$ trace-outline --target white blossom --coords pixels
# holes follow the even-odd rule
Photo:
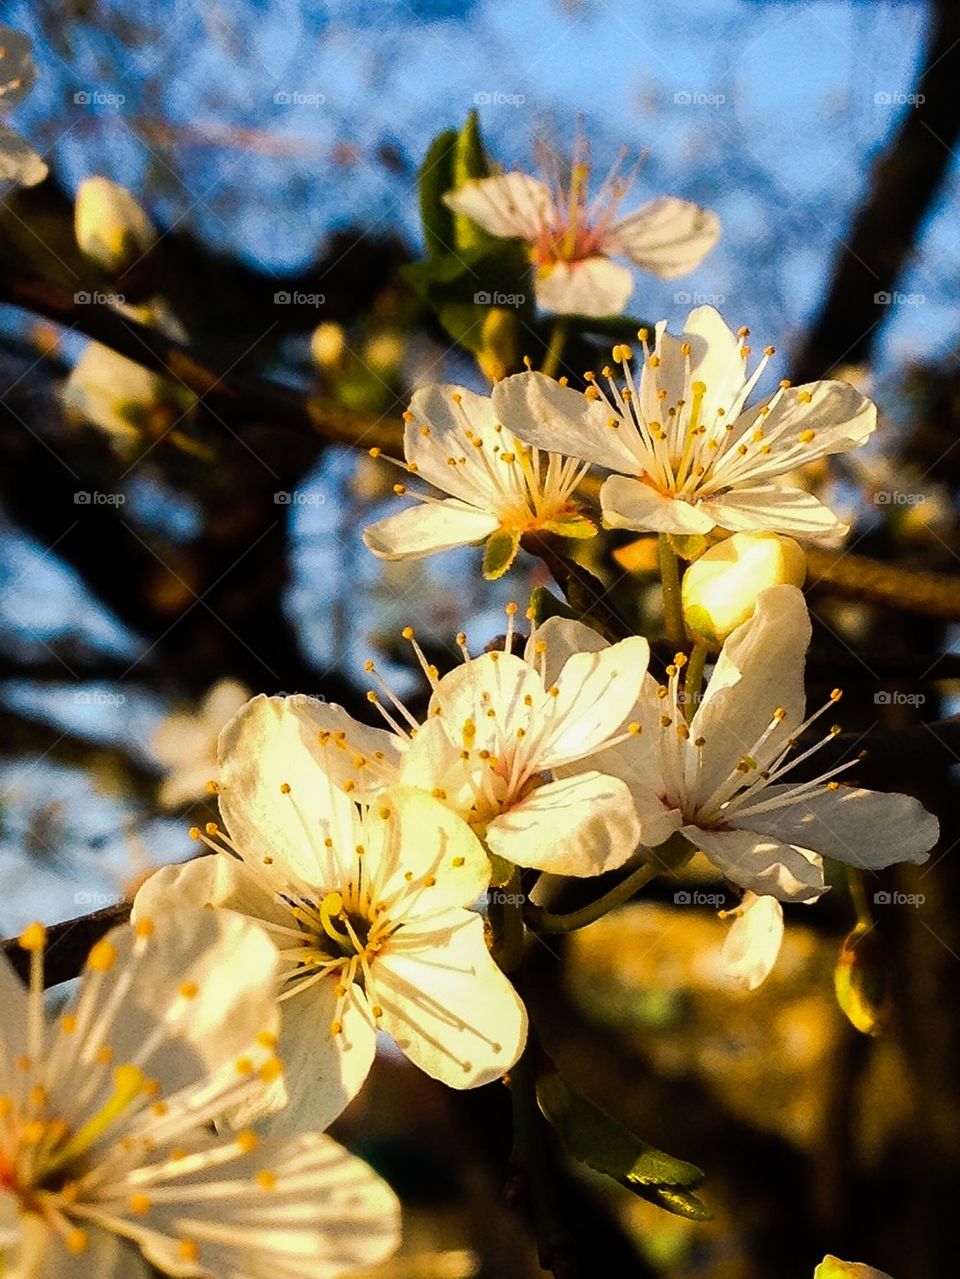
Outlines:
[[[811,493],[778,482],[795,467],[863,445],[876,427],[876,406],[846,382],[821,381],[794,388],[784,381],[770,398],[747,407],[747,402],[774,350],[769,346],[752,374],[747,375],[747,329],[734,334],[713,307],[693,309],[679,338],[667,333],[665,323],[658,323],[652,348],[646,330],[639,330],[644,357],[638,378],[631,367],[632,350],[623,344],[614,348],[614,368],[604,369],[605,391],[591,373],[585,394],[532,371],[504,379],[493,388],[493,406],[500,420],[528,444],[592,462],[613,472],[604,482],[599,496],[607,526],[680,534],[704,534],[717,527],[734,531],[767,530],[826,545],[838,544],[848,527]]]
[[[278,1011],[270,980],[278,958],[264,931],[234,916],[184,906],[176,916],[117,929],[92,947],[76,999],[54,1023],[45,1022],[43,995],[44,928],[32,924],[19,940],[31,954],[30,990],[26,994],[6,961],[0,961],[4,1014],[0,1036],[0,1263],[6,1279],[147,1279],[147,1261],[171,1275],[243,1279],[321,1279],[383,1258],[396,1248],[398,1207],[394,1195],[367,1167],[322,1134],[303,1132],[284,1143],[229,1124],[276,1092],[283,1068],[275,1053]]]
[[[662,279],[671,279],[695,269],[714,246],[720,234],[717,216],[693,203],[674,197],[658,197],[626,217],[618,217],[619,209],[631,182],[620,177],[615,166],[592,199],[589,190],[589,167],[582,147],[574,159],[569,188],[516,171],[468,181],[444,196],[444,201],[455,213],[468,217],[493,236],[519,239],[528,245],[534,269],[535,294],[538,307],[548,312],[596,317],[621,314],[634,289],[631,269],[610,260],[619,257]]]

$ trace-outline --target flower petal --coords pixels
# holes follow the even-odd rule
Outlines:
[[[400,1234],[400,1209],[394,1193],[368,1166],[324,1134],[310,1132],[293,1141],[267,1140],[249,1154],[161,1182],[165,1194],[154,1206],[144,1228],[130,1222],[130,1234],[137,1239],[145,1255],[164,1272],[177,1275],[241,1276],[245,1279],[327,1279],[349,1269],[377,1265],[398,1248]],[[198,1263],[185,1264],[178,1243],[186,1237],[198,1246]],[[268,1188],[257,1177],[265,1172],[271,1177]]]
[[[384,792],[371,809],[364,826],[366,840],[364,858],[375,893],[374,902],[384,903],[387,918],[424,918],[453,907],[465,907],[475,902],[490,884],[490,866],[486,853],[474,833],[460,817],[432,796],[411,787],[398,786]]]
[[[486,841],[493,852],[514,864],[577,877],[594,876],[623,865],[633,854],[640,840],[640,825],[629,788],[620,780],[591,770],[545,783],[488,824]]]
[[[342,998],[337,995],[338,974],[332,974],[282,1000],[282,1020],[278,1053],[284,1064],[284,1075],[277,1083],[277,1097],[263,1099],[263,1109],[274,1111],[261,1124],[272,1134],[288,1135],[311,1130],[324,1131],[359,1093],[370,1072],[376,1053],[376,1027],[366,995],[353,983]],[[331,1028],[335,1019],[343,1028],[335,1035]]]
[[[468,505],[485,510],[493,488],[487,467],[497,450],[507,447],[492,398],[456,384],[428,383],[415,391],[411,399],[404,429],[404,450],[407,461],[415,466],[417,475],[440,490],[458,497]]]
[[[762,459],[763,476],[773,476],[828,455],[850,450],[864,444],[877,427],[877,410],[875,404],[847,382],[826,380],[784,390],[762,420],[763,433],[768,440],[775,436],[771,443],[771,452]],[[797,438],[801,432],[813,432],[798,460],[796,449]]]
[[[738,404],[746,382],[745,360],[741,354],[739,340],[714,307],[702,306],[690,311],[679,338],[667,332],[665,323],[657,324],[655,348],[658,364],[644,361],[639,384],[639,407],[647,422],[663,422],[665,410],[689,399],[689,389],[693,382],[702,381],[705,387],[700,414],[700,421],[712,426],[717,420],[719,409],[730,417],[731,407]],[[691,350],[688,356],[684,349],[688,345]],[[661,400],[660,392],[667,392]]]
[[[776,484],[750,484],[730,490],[719,498],[705,497],[700,506],[720,527],[733,531],[766,531],[782,533],[827,547],[840,545],[850,526],[840,519],[815,496],[800,489],[782,487]]]
[[[751,991],[756,989],[765,981],[775,964],[781,948],[784,932],[783,912],[780,902],[773,896],[759,896],[747,891],[738,909],[726,913],[734,916],[734,921],[725,939],[721,954],[721,965],[734,984]]]
[[[756,760],[761,769],[783,749],[803,719],[805,702],[804,679],[804,658],[812,630],[802,592],[791,585],[779,585],[760,592],[753,616],[727,638],[690,727],[692,736],[705,738],[694,803],[703,804],[724,780],[732,775],[743,756],[754,754],[756,743],[771,723],[775,710],[785,711],[782,721],[770,734]]]
[[[597,651],[575,653],[565,664],[555,683],[557,691],[552,718],[556,726],[543,741],[541,762],[545,769],[585,757],[617,732],[626,719],[641,690],[649,661],[649,644],[643,637],[630,637]]]
[[[515,1063],[525,1043],[527,1027],[526,1010],[507,978],[498,969],[486,946],[482,918],[466,911],[451,910],[447,914],[403,927],[388,942],[374,963],[372,999],[383,1009],[381,1024],[411,1061],[433,1077],[455,1088],[473,1088],[499,1078]]]
[[[394,732],[369,725],[355,719],[340,705],[298,695],[295,710],[320,743],[318,757],[328,775],[340,786],[350,782],[354,798],[368,800],[396,781],[399,775],[402,757],[399,738]],[[330,734],[325,746],[320,739]]]
[[[499,527],[499,520],[496,515],[469,505],[454,497],[439,502],[419,503],[366,527],[362,535],[364,544],[377,557],[388,560],[418,558],[464,545],[479,543]]]
[[[714,527],[714,519],[705,507],[667,496],[641,480],[616,475],[605,479],[600,491],[604,522],[608,527],[682,534],[707,533]]]
[[[443,203],[455,213],[468,217],[493,236],[508,238],[519,238],[529,242],[534,241],[547,220],[552,206],[550,190],[546,183],[522,172],[510,172],[489,177],[470,180],[443,196]]]
[[[492,401],[500,420],[525,443],[548,451],[575,456],[615,471],[636,474],[641,468],[627,442],[627,432],[634,430],[628,423],[615,430],[609,426],[610,411],[600,403],[587,398],[582,392],[566,387],[538,372],[525,372],[502,379],[492,389]]]
[[[273,875],[285,876],[315,888],[333,887],[340,883],[343,866],[338,857],[342,855],[353,869],[353,850],[359,839],[357,810],[351,799],[328,778],[321,765],[322,756],[311,716],[311,699],[299,697],[268,697],[261,695],[252,699],[222,731],[219,746],[220,770],[220,808],[234,845],[249,864],[260,866],[265,855],[273,858]],[[324,839],[332,839],[332,847],[325,846]]]
[[[517,373],[498,382],[492,392],[493,407],[506,427],[527,444],[555,453],[570,454],[609,469],[637,476],[639,464],[628,446],[629,432],[636,429],[625,422],[617,431],[610,427],[610,410],[576,390],[540,373]]]
[[[806,849],[785,844],[755,831],[745,829],[715,830],[688,825],[683,827],[681,833],[700,850],[726,878],[759,896],[773,896],[782,901],[814,901],[825,891],[821,858]]]
[[[535,271],[534,286],[537,305],[542,311],[563,315],[577,315],[594,318],[622,315],[634,287],[633,273],[627,268],[614,263],[604,256],[594,256],[574,261],[554,261],[540,267]]]
[[[603,246],[606,251],[626,255],[639,267],[663,279],[671,279],[694,270],[712,249],[719,238],[720,224],[715,214],[693,203],[675,197],[663,196],[649,202],[636,212],[614,225],[605,237]]]
[[[788,805],[765,811],[745,811],[742,817],[735,815],[731,824],[752,829],[859,868],[876,870],[901,862],[923,863],[939,837],[939,822],[916,798],[900,793],[885,793],[841,785],[835,791],[823,786]],[[758,797],[758,804],[788,794],[792,788],[785,785],[765,787]]]

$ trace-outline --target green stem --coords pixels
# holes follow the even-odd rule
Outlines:
[[[703,681],[705,664],[708,653],[707,647],[700,643],[695,643],[691,651],[685,673],[684,682],[684,710],[688,722],[692,719],[699,703]]]
[[[661,866],[648,862],[640,866],[601,897],[578,910],[564,914],[556,914],[534,907],[528,910],[526,918],[529,927],[540,933],[565,933],[578,930],[596,921],[613,909],[630,899],[636,891],[651,881],[660,872]]]
[[[569,327],[568,322],[562,319],[557,319],[554,323],[541,371],[548,377],[555,377],[559,369]]]
[[[665,627],[668,640],[673,644],[678,651],[686,646],[686,632],[682,611],[680,578],[678,558],[671,545],[668,534],[659,533],[659,562]]]
[[[869,927],[873,925],[873,920],[861,871],[854,867],[847,865],[845,869],[848,889],[855,912],[858,923]]]

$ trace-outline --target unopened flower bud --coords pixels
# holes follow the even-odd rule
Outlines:
[[[329,370],[338,365],[344,353],[346,345],[344,328],[336,322],[326,322],[321,324],[314,330],[310,343],[311,356],[320,369]]]
[[[814,1279],[891,1279],[891,1276],[864,1263],[850,1262],[843,1261],[832,1255],[827,1255],[814,1272]]]
[[[508,375],[518,362],[519,319],[515,310],[493,306],[488,312],[481,327],[481,342],[476,357],[482,371],[492,384]]]
[[[682,603],[685,622],[693,638],[713,648],[719,648],[732,631],[752,616],[758,595],[763,589],[782,584],[802,586],[806,568],[804,552],[791,538],[772,532],[740,532],[711,547],[687,569],[682,582]]]
[[[103,177],[92,177],[81,181],[76,197],[74,223],[76,240],[83,254],[105,272],[116,275],[124,273],[150,251],[157,239],[156,231],[150,219],[133,196],[123,187]]]
[[[885,949],[876,928],[866,923],[858,923],[843,941],[834,974],[834,987],[838,1004],[852,1025],[861,1033],[874,1036],[880,1033],[885,1019],[886,1005],[887,966]]]

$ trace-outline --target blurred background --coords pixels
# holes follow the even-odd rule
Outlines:
[[[842,883],[813,911],[788,908],[785,952],[767,985],[752,995],[729,988],[717,962],[726,928],[710,905],[678,904],[670,883],[567,942],[534,947],[528,994],[545,1043],[570,1080],[645,1139],[703,1167],[711,1223],[674,1218],[577,1166],[560,1169],[562,1201],[599,1274],[721,1279],[808,1279],[825,1251],[870,1262],[900,1279],[933,1279],[956,1272],[954,1209],[960,1153],[960,943],[954,858],[956,741],[939,724],[956,711],[960,662],[958,302],[960,298],[960,11],[954,2],[687,0],[672,6],[599,0],[174,0],[160,7],[129,0],[2,3],[0,21],[31,35],[40,78],[8,120],[49,163],[47,181],[3,198],[0,231],[0,933],[10,937],[35,916],[52,923],[123,901],[152,867],[191,855],[188,826],[215,815],[208,793],[218,729],[251,692],[312,691],[366,716],[364,661],[373,655],[396,688],[415,702],[425,693],[399,634],[410,623],[439,666],[454,664],[459,627],[478,648],[502,631],[503,605],[551,579],[525,555],[504,582],[484,583],[473,549],[407,565],[379,563],[360,544],[363,525],[393,509],[392,472],[332,438],[369,444],[394,427],[414,385],[427,380],[486,381],[406,284],[401,268],[421,255],[416,172],[433,137],[477,109],[489,153],[506,168],[534,169],[544,148],[563,153],[586,135],[599,181],[624,147],[639,169],[627,209],[659,193],[676,194],[718,211],[723,239],[694,275],[677,282],[638,278],[631,312],[678,328],[691,306],[708,302],[779,350],[771,377],[848,377],[880,403],[883,428],[868,451],[802,477],[852,518],[847,580],[823,563],[808,584],[817,625],[810,667],[810,703],[843,685],[843,726],[873,752],[857,777],[917,794],[942,818],[943,842],[925,867],[886,873],[870,886],[878,943],[872,964],[888,988],[882,1035],[858,1035],[835,1003],[832,972],[854,915]],[[501,1206],[510,1109],[504,1087],[458,1097],[399,1063],[386,1048],[381,1068],[338,1130],[391,1177],[409,1209],[405,1258],[383,1274],[524,1277],[539,1273],[526,1213]],[[181,337],[217,377],[271,379],[278,396],[228,402],[111,362],[84,334],[92,304],[57,307],[92,287],[72,236],[72,201],[79,181],[97,174],[128,186],[162,232],[147,277],[133,281],[129,301],[158,332]],[[588,543],[582,554],[638,630],[656,636],[660,623],[650,546],[618,533]],[[898,599],[902,576],[862,600],[858,555],[941,578],[927,603]],[[289,404],[311,395],[320,429],[298,426]],[[571,374],[603,362],[602,349],[570,350]],[[736,900],[693,868],[692,883]]]

